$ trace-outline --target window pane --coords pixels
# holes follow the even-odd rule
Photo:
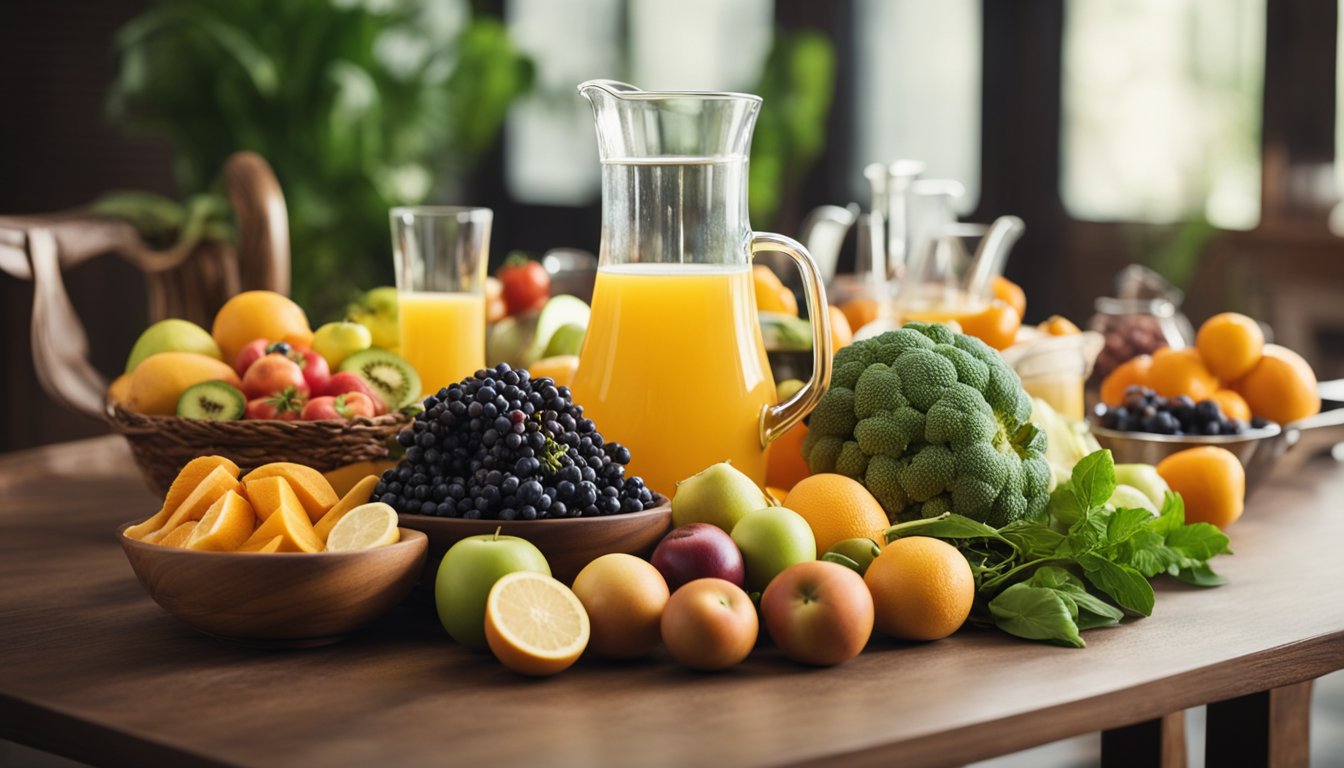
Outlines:
[[[675,4],[651,0],[511,0],[506,4],[508,28],[517,45],[536,61],[537,88],[511,110],[505,139],[506,175],[509,193],[520,202],[548,205],[584,205],[596,199],[600,191],[600,173],[591,110],[575,89],[581,81],[598,78],[624,79],[644,89],[750,90],[755,86],[772,40],[773,0],[679,0]],[[623,23],[628,17],[628,37]]]
[[[1201,216],[1222,228],[1245,229],[1256,226],[1260,213],[1260,136],[1265,37],[1265,0],[1067,0],[1063,46],[1062,197],[1069,214],[1080,219],[1167,223]]]
[[[870,194],[862,172],[867,163],[911,159],[926,162],[925,178],[958,179],[967,190],[957,207],[962,214],[973,210],[978,200],[980,176],[982,38],[981,0],[861,0],[857,5],[859,67],[856,80],[857,126],[856,149],[850,176],[855,199],[868,206]]]

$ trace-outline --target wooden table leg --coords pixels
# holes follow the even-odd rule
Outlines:
[[[1104,731],[1102,735],[1101,765],[1105,768],[1117,768],[1141,765],[1165,768],[1184,768],[1187,764],[1184,711],[1178,711],[1156,719],[1121,728]]]
[[[1206,735],[1206,761],[1208,765],[1251,765],[1278,768],[1308,765],[1310,756],[1309,724],[1310,720],[1312,680],[1301,683],[1211,704],[1208,708]]]

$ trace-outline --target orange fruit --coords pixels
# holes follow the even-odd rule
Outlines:
[[[1141,355],[1130,359],[1113,369],[1102,381],[1099,394],[1102,402],[1109,406],[1115,407],[1123,403],[1126,389],[1131,386],[1150,386],[1150,373],[1153,361],[1151,355]]]
[[[1218,403],[1223,413],[1227,418],[1240,420],[1244,422],[1249,422],[1252,416],[1251,409],[1242,396],[1232,389],[1219,389],[1208,398]]]
[[[893,637],[910,640],[936,640],[950,635],[962,626],[969,615],[975,594],[974,578],[968,561],[955,547],[941,540],[929,537],[914,536],[898,539],[888,544],[870,564],[863,578],[873,596],[876,630]]]
[[[786,497],[784,506],[799,514],[807,521],[814,533],[818,558],[838,542],[848,538],[863,537],[879,540],[882,533],[890,524],[880,504],[862,484],[846,476],[832,473],[809,475],[795,484]]]
[[[1209,398],[1219,387],[1218,380],[1205,366],[1197,349],[1189,348],[1178,350],[1163,348],[1154,352],[1149,373],[1149,386],[1160,395],[1170,398],[1185,394],[1196,402]]]
[[[218,499],[207,511],[195,527],[185,545],[187,549],[218,551],[233,551],[243,544],[251,535],[255,527],[256,517],[248,501],[231,489]]]
[[[155,515],[143,522],[126,529],[124,533],[128,538],[139,539],[161,528],[181,504],[190,496],[206,477],[217,467],[223,467],[231,474],[236,477],[239,471],[238,466],[226,457],[214,455],[196,457],[190,461],[181,469],[168,490],[161,508]]]
[[[549,576],[528,571],[520,571],[505,575],[492,586],[486,602],[484,625],[487,644],[498,660],[511,670],[527,675],[542,676],[555,674],[571,666],[580,656],[588,644],[591,632],[589,618],[579,598],[559,581]]]
[[[1074,323],[1060,315],[1053,315],[1039,325],[1039,330],[1049,336],[1064,336],[1081,334],[1081,330]]]
[[[807,426],[800,422],[791,428],[769,445],[767,453],[766,486],[781,489],[787,493],[800,481],[811,474],[807,464],[803,457],[801,446],[808,431]]]
[[[232,365],[242,347],[254,340],[286,341],[293,345],[310,346],[314,336],[303,309],[286,296],[272,291],[254,290],[238,294],[228,300],[219,310],[215,316],[211,334],[219,346],[224,360]]]
[[[189,521],[180,524],[163,536],[157,543],[162,546],[181,548],[185,548],[195,529],[199,525],[198,521]]]
[[[853,343],[853,329],[844,313],[837,306],[831,305],[828,310],[831,327],[831,334],[833,350],[837,351]]]
[[[1016,309],[1004,301],[996,299],[991,301],[988,307],[979,313],[959,319],[963,332],[979,339],[995,349],[1000,350],[1005,349],[1014,343],[1021,323],[1021,316]]]
[[[1018,285],[1005,277],[1000,275],[995,277],[991,289],[993,298],[998,299],[1012,307],[1020,319],[1024,316],[1026,307],[1026,298],[1024,290]]]
[[[1266,344],[1260,361],[1246,375],[1231,386],[1244,398],[1252,413],[1282,424],[1291,422],[1319,413],[1321,404],[1315,375],[1311,367],[1301,356],[1289,349],[1273,344]]]
[[[1201,446],[1180,451],[1166,457],[1155,466],[1159,474],[1184,500],[1186,523],[1205,522],[1224,528],[1237,520],[1243,514],[1245,490],[1245,473],[1242,464],[1229,450],[1215,446]]]
[[[783,313],[798,317],[798,307],[796,297],[782,282],[773,270],[763,264],[753,265],[753,279],[757,311],[767,311]]]
[[[846,301],[840,308],[848,321],[851,330],[856,332],[869,323],[878,318],[879,312],[879,303],[874,299],[861,297]]]
[[[1261,328],[1253,319],[1239,313],[1227,312],[1210,317],[1200,328],[1196,337],[1196,347],[1206,367],[1223,382],[1233,381],[1245,375],[1259,362],[1265,342]]]
[[[572,590],[583,605],[590,622],[589,648],[599,656],[617,659],[635,658],[646,654],[660,643],[660,620],[670,595],[666,582],[658,570],[648,562],[632,555],[621,553],[612,553],[598,557],[583,568],[574,579]]]
[[[279,477],[285,479],[309,516],[311,522],[315,523],[321,519],[329,509],[335,505],[339,499],[331,485],[322,473],[311,467],[291,462],[273,462],[259,466],[248,473],[243,477],[246,483],[272,477]]]

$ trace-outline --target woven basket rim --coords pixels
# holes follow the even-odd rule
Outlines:
[[[400,412],[392,412],[371,418],[359,416],[349,419],[307,420],[247,419],[216,421],[200,419],[190,419],[174,415],[155,415],[132,412],[108,401],[105,405],[104,419],[118,432],[124,434],[144,434],[166,429],[172,429],[184,422],[190,422],[195,428],[216,428],[221,432],[237,432],[247,429],[247,425],[282,425],[300,432],[304,426],[318,427],[324,433],[328,432],[333,424],[339,423],[357,427],[385,427],[400,423],[410,423],[413,417]]]

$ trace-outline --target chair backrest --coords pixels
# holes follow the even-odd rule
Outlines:
[[[85,330],[63,286],[62,271],[102,254],[116,254],[146,273],[150,322],[172,317],[183,318],[209,328],[215,311],[232,295],[244,290],[265,289],[288,294],[290,286],[290,256],[287,211],[280,187],[267,161],[250,151],[233,154],[225,164],[224,181],[238,231],[235,245],[208,241],[181,244],[165,250],[149,249],[129,223],[80,211],[28,216],[0,216],[0,271],[34,283],[31,341],[34,366],[43,390],[66,407],[100,419],[103,415],[107,381],[88,361],[89,346]]]

